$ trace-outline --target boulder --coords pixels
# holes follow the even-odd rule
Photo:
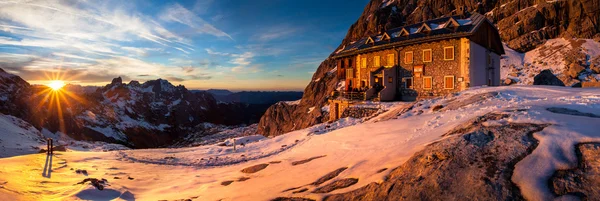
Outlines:
[[[551,70],[547,69],[542,71],[539,74],[534,77],[534,81],[533,85],[544,85],[561,86],[565,86],[565,84],[553,74]]]
[[[585,70],[585,67],[581,65],[578,63],[571,63],[567,69],[565,73],[567,75],[571,78],[573,79],[577,79],[580,73]]]
[[[514,84],[513,80],[509,78],[508,78],[504,80],[503,84],[506,85],[510,85]]]

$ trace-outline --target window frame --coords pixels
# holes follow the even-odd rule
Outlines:
[[[395,65],[395,54],[387,54],[386,57],[387,57],[386,59],[386,63],[385,67],[391,67]],[[390,58],[392,58],[391,61],[391,66],[390,63]]]
[[[429,90],[433,89],[433,77],[431,76],[423,76],[423,89],[425,90]],[[431,80],[430,82],[430,86],[428,89],[425,85],[426,81],[425,83],[425,79],[429,79]]]
[[[366,68],[367,66],[367,58],[365,57],[361,57],[361,68]]]
[[[354,78],[354,69],[352,68],[347,68],[346,71],[346,79],[350,79]]]
[[[455,60],[455,51],[454,46],[447,46],[445,47],[444,48],[444,61],[451,61]],[[452,58],[450,59],[447,58],[446,49],[452,49]]]
[[[381,66],[381,60],[380,56],[374,56],[373,60],[374,59],[373,63],[374,67],[378,67]]]
[[[404,63],[406,64],[410,64],[414,63],[414,55],[412,51],[407,51],[406,53],[405,51],[404,59]],[[407,62],[407,58],[410,58],[410,62]],[[406,55],[410,54],[410,57]]]
[[[412,77],[405,77],[404,80],[404,89],[410,89],[414,88],[414,78]],[[407,86],[408,80],[410,80],[410,87]]]
[[[427,62],[428,62],[428,63],[433,61],[432,49],[423,49],[422,52],[422,59],[424,63]],[[429,59],[431,60],[426,61],[425,58],[425,52],[428,51],[430,55],[428,56],[430,56]]]
[[[455,89],[456,87],[456,81],[455,83],[456,79],[455,76],[444,76],[444,89]],[[447,78],[452,78],[452,88],[448,88],[447,85]]]

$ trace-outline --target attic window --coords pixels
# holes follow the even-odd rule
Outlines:
[[[374,44],[374,41],[370,36],[365,43],[366,44]]]
[[[423,23],[421,27],[417,30],[417,33],[428,33],[432,30],[431,29],[426,23]]]
[[[390,40],[390,36],[386,33],[384,33],[382,37],[382,40]]]
[[[399,35],[402,36],[409,36],[409,32],[404,28],[403,28],[400,33]]]
[[[458,22],[453,18],[451,18],[445,23],[443,28],[454,28],[460,26]]]

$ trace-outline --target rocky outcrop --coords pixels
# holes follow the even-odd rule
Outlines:
[[[483,122],[505,118],[509,118],[507,114],[489,114],[478,118],[459,127],[444,136],[450,136],[443,140],[429,145],[423,150],[414,155],[400,167],[393,169],[384,182],[380,183],[372,183],[356,190],[345,193],[330,195],[324,200],[524,200],[519,189],[511,180],[512,172],[516,163],[534,150],[538,143],[533,137],[532,134],[543,129],[545,125],[527,124],[511,124],[496,126],[483,126]]]
[[[587,143],[585,144],[580,144],[576,146],[577,155],[579,159],[579,163],[577,168],[569,170],[561,170],[556,172],[550,180],[550,186],[556,195],[569,195],[576,196],[584,200],[592,200],[600,198],[600,191],[597,186],[600,186],[600,144],[596,143]]]
[[[553,74],[551,70],[547,69],[540,72],[540,74],[539,74],[534,77],[534,81],[533,85],[544,85],[561,86],[565,86],[565,84]]]
[[[430,19],[451,15],[458,15],[474,11],[486,15],[488,19],[497,25],[502,39],[509,47],[521,52],[531,50],[548,39],[564,36],[568,38],[576,37],[585,38],[600,37],[600,4],[592,0],[552,1],[526,0],[495,0],[491,1],[469,0],[438,0],[418,1],[396,0],[372,0],[366,5],[362,14],[355,23],[351,25],[345,37],[338,48],[340,48],[366,36],[379,33],[390,28],[411,24]],[[321,123],[328,118],[322,118],[319,108],[326,104],[325,98],[330,94],[338,82],[336,77],[326,74],[336,68],[331,59],[326,59],[318,68],[314,75],[313,79],[305,89],[305,93],[300,104],[295,106],[273,106],[261,119],[259,126],[259,133],[269,137]],[[307,112],[310,107],[316,107],[312,114]],[[572,69],[577,72],[577,67]]]

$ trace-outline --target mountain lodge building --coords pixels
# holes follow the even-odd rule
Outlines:
[[[331,119],[339,118],[344,109],[356,101],[372,100],[377,101],[392,101],[396,100],[411,101],[418,99],[440,96],[464,90],[469,87],[480,86],[500,86],[500,55],[505,54],[497,28],[484,16],[475,12],[470,14],[439,18],[388,30],[380,34],[366,37],[352,43],[338,50],[333,57],[337,63],[337,75],[340,80],[344,80],[346,86],[340,91],[334,92],[334,96],[330,99]]]

